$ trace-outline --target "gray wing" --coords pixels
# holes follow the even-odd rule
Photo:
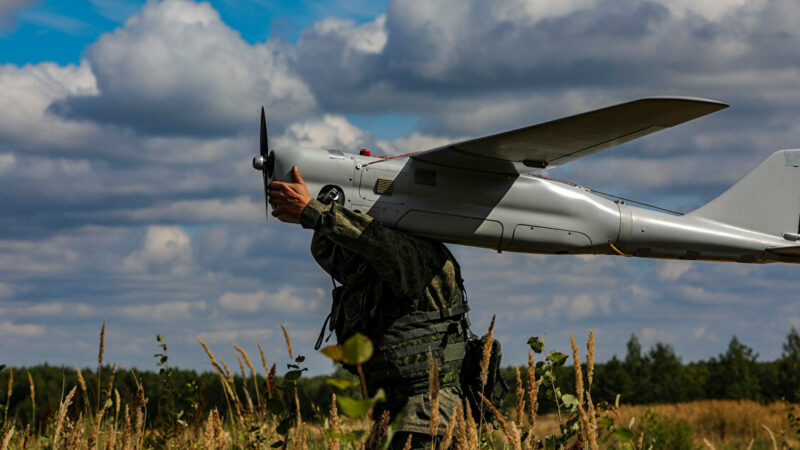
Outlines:
[[[413,158],[430,163],[474,170],[513,174],[526,172],[530,169],[557,166],[652,133],[711,113],[727,107],[724,103],[700,98],[678,97],[658,97],[638,100],[492,135],[450,144],[415,154]]]

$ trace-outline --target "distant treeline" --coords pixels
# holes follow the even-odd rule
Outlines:
[[[627,352],[623,359],[614,356],[609,362],[596,365],[592,393],[595,402],[606,401],[613,404],[618,394],[623,404],[672,403],[705,399],[747,399],[759,401],[773,401],[783,399],[792,402],[800,402],[800,336],[793,328],[782,345],[782,356],[774,362],[759,362],[753,350],[733,336],[726,352],[708,360],[684,364],[668,344],[658,343],[645,352],[634,334],[627,344]],[[226,414],[227,404],[219,377],[215,373],[163,368],[158,371],[136,371],[117,369],[114,384],[124,404],[134,402],[138,382],[143,386],[148,402],[148,426],[158,426],[162,417],[178,418],[188,423],[199,420],[213,407]],[[72,387],[81,385],[76,371],[71,368],[50,366],[46,364],[27,368],[14,368],[10,400],[6,395],[10,371],[8,367],[0,370],[0,418],[6,414],[22,424],[30,423],[33,412],[28,373],[33,381],[35,390],[37,428],[50,421],[58,407],[58,402]],[[303,418],[326,417],[332,394],[340,391],[325,382],[330,375],[298,378],[299,396]],[[76,402],[96,407],[98,392],[96,369],[84,369],[82,373],[88,394],[76,396]],[[574,392],[574,371],[570,365],[557,368],[558,384],[563,392]],[[512,392],[506,396],[504,407],[510,410],[514,404],[515,369],[507,366],[502,372]],[[548,413],[553,408],[552,391],[540,390],[540,413]],[[112,368],[104,365],[99,389],[104,392],[107,387]],[[256,378],[261,393],[266,392],[266,380],[261,373]],[[251,377],[247,380],[250,396],[254,395],[253,381]],[[236,376],[236,384],[243,399],[241,376]],[[350,377],[345,371],[337,370],[335,377]],[[346,393],[355,398],[360,395],[354,390]],[[280,386],[281,379],[279,375],[272,383]]]

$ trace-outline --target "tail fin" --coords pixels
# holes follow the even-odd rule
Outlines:
[[[710,219],[731,225],[778,236],[788,233],[793,234],[800,234],[800,149],[782,150],[774,153],[720,196],[689,214],[695,216]]]

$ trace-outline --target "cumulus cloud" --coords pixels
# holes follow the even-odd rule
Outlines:
[[[123,266],[126,270],[134,272],[145,271],[156,273],[170,273],[178,275],[187,273],[192,262],[192,249],[188,233],[180,227],[168,226],[154,226],[148,226],[142,248],[132,253],[124,259]]]
[[[0,322],[0,336],[9,337],[23,337],[27,338],[39,336],[45,332],[45,328],[41,325],[29,324],[16,324],[6,320],[7,321]]]
[[[265,44],[251,45],[242,40],[240,34],[222,22],[218,13],[209,3],[197,3],[184,0],[167,0],[147,3],[141,12],[129,18],[123,27],[103,36],[88,50],[88,61],[97,79],[97,95],[74,95],[53,104],[51,110],[62,116],[120,125],[150,133],[203,135],[230,133],[254,122],[259,107],[265,103],[272,119],[285,122],[307,112],[314,107],[314,99],[305,85],[289,68],[289,53],[283,50],[281,43],[271,41]]]
[[[323,294],[321,290],[314,291],[313,296],[301,295],[296,287],[290,286],[284,286],[274,292],[260,291],[247,293],[225,292],[218,300],[221,307],[230,311],[252,313],[264,310],[269,310],[293,313],[299,313],[316,310],[320,305],[320,300]]]
[[[205,301],[199,301],[197,302],[178,302],[162,303],[150,305],[135,305],[123,307],[120,311],[125,318],[140,321],[168,321],[185,320],[190,319],[204,312],[207,306]]]

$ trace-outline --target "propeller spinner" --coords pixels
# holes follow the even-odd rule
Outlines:
[[[268,219],[269,215],[269,200],[268,187],[274,172],[274,154],[269,152],[268,145],[267,129],[264,109],[263,106],[261,112],[260,135],[260,154],[253,158],[252,164],[254,169],[262,171],[264,185],[266,216]]]

